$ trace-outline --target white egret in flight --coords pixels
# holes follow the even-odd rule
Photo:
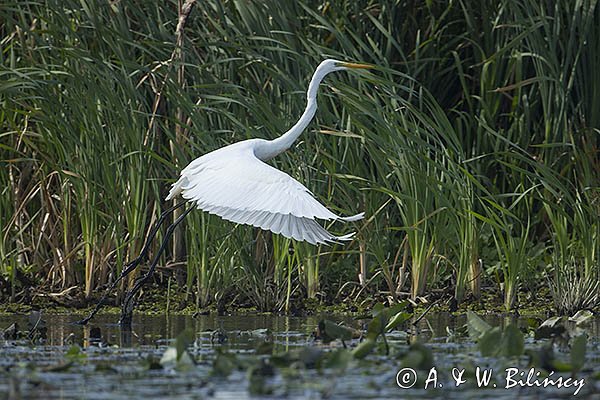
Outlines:
[[[181,171],[180,177],[173,185],[166,199],[170,200],[179,195],[201,209],[233,222],[255,226],[296,240],[317,244],[348,240],[354,235],[334,236],[322,227],[315,219],[353,221],[363,218],[364,213],[348,217],[340,217],[318,202],[307,188],[289,175],[265,163],[289,148],[312,120],[317,109],[317,93],[319,85],[325,76],[334,71],[358,68],[371,68],[370,65],[344,62],[330,59],[322,62],[317,68],[308,87],[306,109],[296,124],[281,136],[275,140],[253,139],[241,141],[216,150],[197,158]]]
[[[274,140],[254,139],[241,141],[216,150],[197,158],[181,171],[180,177],[172,186],[166,201],[180,195],[186,200],[163,212],[151,231],[139,256],[125,265],[120,275],[106,292],[89,316],[78,323],[85,324],[98,312],[107,294],[146,257],[152,241],[161,225],[169,214],[189,201],[199,208],[233,222],[251,225],[297,240],[317,244],[350,240],[354,233],[341,236],[334,236],[322,227],[315,219],[353,221],[363,218],[364,213],[348,217],[338,216],[316,200],[307,188],[287,174],[265,163],[290,147],[313,118],[317,109],[317,93],[319,85],[327,74],[340,70],[373,68],[366,64],[351,63],[329,59],[322,62],[317,68],[309,84],[306,109],[296,124],[280,137]],[[152,274],[175,228],[194,207],[190,207],[169,226],[159,250],[155,255],[147,273],[137,279],[132,289],[128,291],[123,302],[120,324],[131,325],[132,298]]]

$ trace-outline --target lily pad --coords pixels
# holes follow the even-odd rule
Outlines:
[[[256,354],[259,355],[263,355],[272,354],[273,352],[274,346],[273,342],[269,341],[261,341],[256,347]]]
[[[366,357],[376,346],[376,340],[369,338],[364,339],[356,348],[355,347],[352,353],[353,357],[357,359],[362,359]]]
[[[400,311],[392,316],[389,320],[385,328],[386,332],[390,331],[412,318],[413,314],[405,311]]]
[[[491,356],[502,356],[509,357],[522,355],[524,350],[524,335],[515,324],[510,324],[503,329],[500,327],[493,327],[484,321],[474,313],[469,311],[467,315],[467,325],[470,336],[477,339],[479,349],[482,355],[486,357]]]
[[[195,361],[193,357],[187,350],[188,346],[194,341],[194,332],[190,329],[186,329],[179,334],[175,341],[175,346],[171,346],[166,349],[160,361],[160,365],[166,368],[186,369],[195,365]]]
[[[328,368],[341,370],[345,370],[352,358],[352,354],[349,350],[340,348],[333,351],[327,353],[326,357],[324,357],[321,363],[321,368]]]
[[[467,313],[467,326],[470,337],[477,339],[482,336],[485,332],[489,331],[492,327],[475,313],[469,310]]]
[[[74,345],[69,348],[69,349],[65,355],[66,358],[71,361],[81,361],[87,359],[87,355],[86,354],[82,352],[81,348],[78,346]]]
[[[273,386],[269,384],[267,378],[275,375],[275,369],[268,359],[261,358],[257,364],[250,367],[248,370],[247,374],[249,382],[248,389],[251,395],[271,395],[274,390]]]
[[[500,327],[493,327],[482,333],[478,340],[478,346],[482,356],[487,357],[494,356],[499,353],[499,344],[502,338],[502,331]]]
[[[523,334],[516,325],[512,323],[505,327],[502,333],[502,339],[500,345],[501,354],[507,357],[513,356],[517,357],[522,355],[524,351],[524,336]]]
[[[221,351],[217,351],[216,357],[213,362],[212,374],[218,376],[226,376],[230,375],[233,370],[238,368],[239,363],[235,354],[227,352]]]
[[[332,321],[324,319],[318,322],[318,332],[317,336],[325,343],[329,343],[339,338],[342,342],[352,339],[354,330],[345,326],[339,325]]]
[[[571,349],[571,354],[570,356],[572,369],[574,373],[575,372],[580,371],[583,367],[585,363],[587,342],[587,338],[585,334],[576,337],[572,340]]]
[[[421,370],[430,370],[434,365],[434,359],[433,354],[431,349],[424,344],[419,342],[416,342],[411,345],[408,352],[406,353],[402,359],[402,367],[409,368]]]

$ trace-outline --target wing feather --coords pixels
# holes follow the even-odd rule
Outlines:
[[[256,226],[296,240],[303,240],[313,244],[335,242],[350,240],[353,234],[338,237],[331,234],[314,219],[352,221],[362,218],[363,214],[347,217],[341,217],[330,211],[317,200],[307,188],[287,174],[263,162],[256,157],[249,142],[240,142],[208,154],[193,161],[182,172],[178,181],[174,183],[168,195],[167,200],[179,195],[195,204],[198,208],[233,222]]]

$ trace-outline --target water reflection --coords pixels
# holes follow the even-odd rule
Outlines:
[[[86,326],[75,325],[82,316],[77,314],[65,315],[43,314],[43,318],[47,329],[45,345],[62,346],[76,343],[86,347],[101,340],[108,345],[113,344],[123,348],[164,344],[187,328],[192,329],[200,338],[210,338],[211,332],[220,330],[227,333],[229,345],[235,347],[244,347],[248,342],[247,337],[249,332],[266,329],[275,334],[275,341],[282,345],[297,344],[298,340],[309,341],[320,319],[327,318],[363,330],[365,321],[348,316],[320,315],[301,317],[280,316],[267,314],[230,316],[202,315],[197,316],[168,314],[160,315],[138,315],[134,317],[131,331],[121,329],[116,322],[118,318],[116,315],[99,315]],[[449,313],[433,313],[420,320],[416,327],[411,327],[409,334],[425,339],[446,338],[449,331],[460,329],[466,322],[466,315],[455,316]],[[539,317],[519,317],[492,314],[482,316],[493,326],[505,326],[516,320],[522,328],[531,324],[530,318],[536,318],[539,324],[545,318]],[[0,319],[0,329],[4,330],[14,323],[21,329],[26,330],[28,315],[2,315]],[[592,337],[600,337],[600,318],[596,318],[586,330]]]

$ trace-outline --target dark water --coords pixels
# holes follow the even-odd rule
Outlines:
[[[338,341],[328,344],[316,343],[312,335],[322,316],[300,318],[268,315],[236,316],[201,316],[197,317],[174,315],[136,316],[131,332],[124,332],[116,325],[117,315],[99,315],[89,326],[83,327],[72,324],[82,316],[74,315],[42,315],[47,329],[44,340],[23,338],[0,340],[0,398],[77,399],[194,399],[297,398],[307,399],[418,398],[571,398],[576,387],[565,388],[547,387],[478,388],[473,383],[455,387],[452,377],[452,368],[464,368],[471,382],[476,367],[485,368],[504,374],[506,369],[514,367],[526,373],[529,369],[527,355],[518,359],[482,358],[476,345],[467,338],[455,338],[450,335],[466,323],[466,317],[447,314],[431,314],[407,331],[398,331],[387,335],[392,350],[389,357],[380,351],[360,361],[351,361],[345,369],[279,368],[267,377],[270,395],[250,395],[248,364],[260,361],[254,350],[263,341],[273,342],[275,354],[308,347],[332,352],[343,345]],[[429,372],[417,371],[421,380],[412,389],[401,389],[396,382],[397,374],[404,366],[400,355],[408,351],[409,341],[417,337],[432,349],[440,387],[424,389],[423,384]],[[600,398],[600,384],[594,376],[600,369],[600,319],[596,319],[584,329],[589,336],[585,368],[578,374],[586,380],[577,398]],[[149,369],[147,358],[159,361],[176,335],[190,327],[195,333],[195,341],[188,349],[197,364],[182,371],[171,368]],[[233,352],[242,365],[227,376],[215,375],[213,365],[218,352]],[[0,331],[15,323],[21,331],[28,331],[28,316],[0,316]],[[328,315],[329,319],[360,329],[365,322],[346,317]],[[489,315],[485,319],[492,325],[507,325],[512,319]],[[554,350],[557,357],[569,361],[569,349],[557,345]],[[543,344],[527,337],[525,349],[537,349]],[[79,355],[66,355],[74,344],[81,348]],[[521,318],[518,323],[524,327],[529,323],[526,318]],[[90,336],[97,336],[99,327],[101,340],[90,340]],[[359,341],[353,341],[348,345],[355,346]]]

